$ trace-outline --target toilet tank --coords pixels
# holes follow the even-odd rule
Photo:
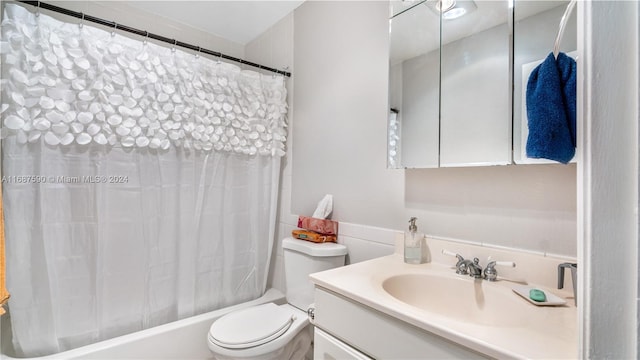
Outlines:
[[[306,312],[309,305],[313,303],[314,291],[314,287],[309,278],[310,274],[342,266],[344,265],[347,252],[346,246],[334,243],[315,243],[303,240],[299,240],[291,238],[283,238],[284,262],[284,268],[286,284],[286,297],[288,303]]]

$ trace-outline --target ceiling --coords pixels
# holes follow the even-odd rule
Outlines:
[[[258,1],[222,1],[216,0],[200,1],[130,1],[128,5],[153,14],[180,22],[237,43],[244,45],[251,41],[264,32],[304,2],[304,0]]]

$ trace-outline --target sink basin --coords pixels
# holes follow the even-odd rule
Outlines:
[[[520,299],[509,289],[484,280],[467,277],[451,277],[432,274],[403,274],[390,277],[383,281],[382,286],[387,293],[399,301],[422,310],[465,323],[489,326],[524,326],[526,320],[523,315],[527,312],[529,305]]]

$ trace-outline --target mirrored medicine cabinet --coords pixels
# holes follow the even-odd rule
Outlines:
[[[561,18],[569,1],[503,0],[406,0],[390,2],[389,100],[387,166],[398,169],[502,165],[549,162],[542,160],[527,159],[524,151],[527,135],[526,114],[523,96],[529,72],[552,50]],[[567,24],[560,50],[575,56],[576,42],[576,23],[574,13]]]

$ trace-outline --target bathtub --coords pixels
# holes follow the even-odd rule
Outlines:
[[[279,304],[285,303],[285,296],[276,289],[269,289],[262,297],[251,301],[162,325],[59,353],[41,357],[27,358],[14,358],[5,353],[5,345],[0,356],[1,360],[22,359],[37,360],[62,359],[66,360],[105,359],[113,360],[118,359],[144,359],[148,360],[165,359],[198,360],[213,359],[207,344],[207,333],[214,320],[231,311],[255,305],[271,302]],[[3,341],[3,346],[7,341]]]

